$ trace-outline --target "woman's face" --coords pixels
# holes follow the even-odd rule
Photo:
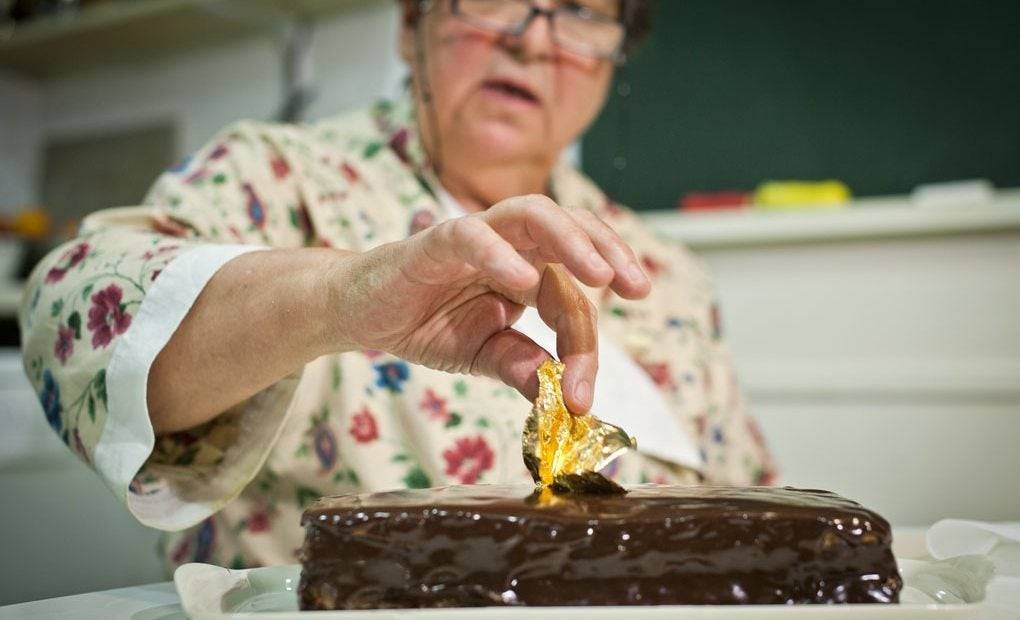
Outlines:
[[[551,166],[565,147],[576,140],[594,119],[604,103],[613,72],[613,62],[604,58],[589,58],[560,49],[552,42],[549,19],[537,16],[519,38],[485,30],[452,15],[449,0],[435,0],[419,27],[405,20],[401,36],[401,54],[415,73],[416,95],[421,102],[423,65],[432,99],[432,112],[426,110],[419,119],[424,123],[437,125],[442,160],[457,159],[478,162],[526,163]],[[580,4],[615,17],[618,10],[618,0],[575,0]],[[556,2],[538,0],[533,4],[550,8]],[[436,147],[427,130],[424,134],[427,147]]]

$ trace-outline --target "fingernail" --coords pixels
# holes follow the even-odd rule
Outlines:
[[[578,403],[588,403],[590,397],[589,393],[591,389],[591,385],[589,381],[585,380],[581,380],[576,385],[574,391],[574,400]],[[576,413],[582,413],[581,411]]]

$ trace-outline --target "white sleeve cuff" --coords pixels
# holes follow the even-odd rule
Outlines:
[[[150,369],[156,357],[169,341],[210,279],[227,262],[245,253],[267,248],[250,245],[202,245],[183,253],[168,264],[145,296],[130,327],[116,342],[106,372],[108,407],[106,422],[94,451],[94,465],[106,483],[120,500],[125,502],[138,519],[148,525],[156,526],[161,511],[154,506],[147,509],[130,500],[129,485],[153,452],[155,437],[147,406],[147,383]]]

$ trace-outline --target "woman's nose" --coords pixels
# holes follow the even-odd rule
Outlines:
[[[549,58],[554,54],[555,43],[553,39],[553,26],[550,14],[536,14],[530,21],[524,31],[518,36],[510,36],[509,44],[515,47],[521,57],[527,60]],[[535,3],[540,7],[549,3]]]

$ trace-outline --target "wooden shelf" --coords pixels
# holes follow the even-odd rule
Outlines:
[[[917,207],[906,197],[872,198],[859,199],[843,207],[774,211],[751,209],[712,213],[683,213],[675,211],[652,211],[642,213],[643,219],[660,234],[694,248],[706,248],[852,240],[1008,231],[1020,231],[1020,189],[999,191],[992,202],[976,205],[962,204],[957,206]]]
[[[0,68],[26,77],[43,78],[65,75],[108,64],[151,60],[177,53],[225,43],[270,32],[283,24],[286,18],[315,19],[330,17],[379,0],[112,0],[71,15],[39,18],[0,32]]]

